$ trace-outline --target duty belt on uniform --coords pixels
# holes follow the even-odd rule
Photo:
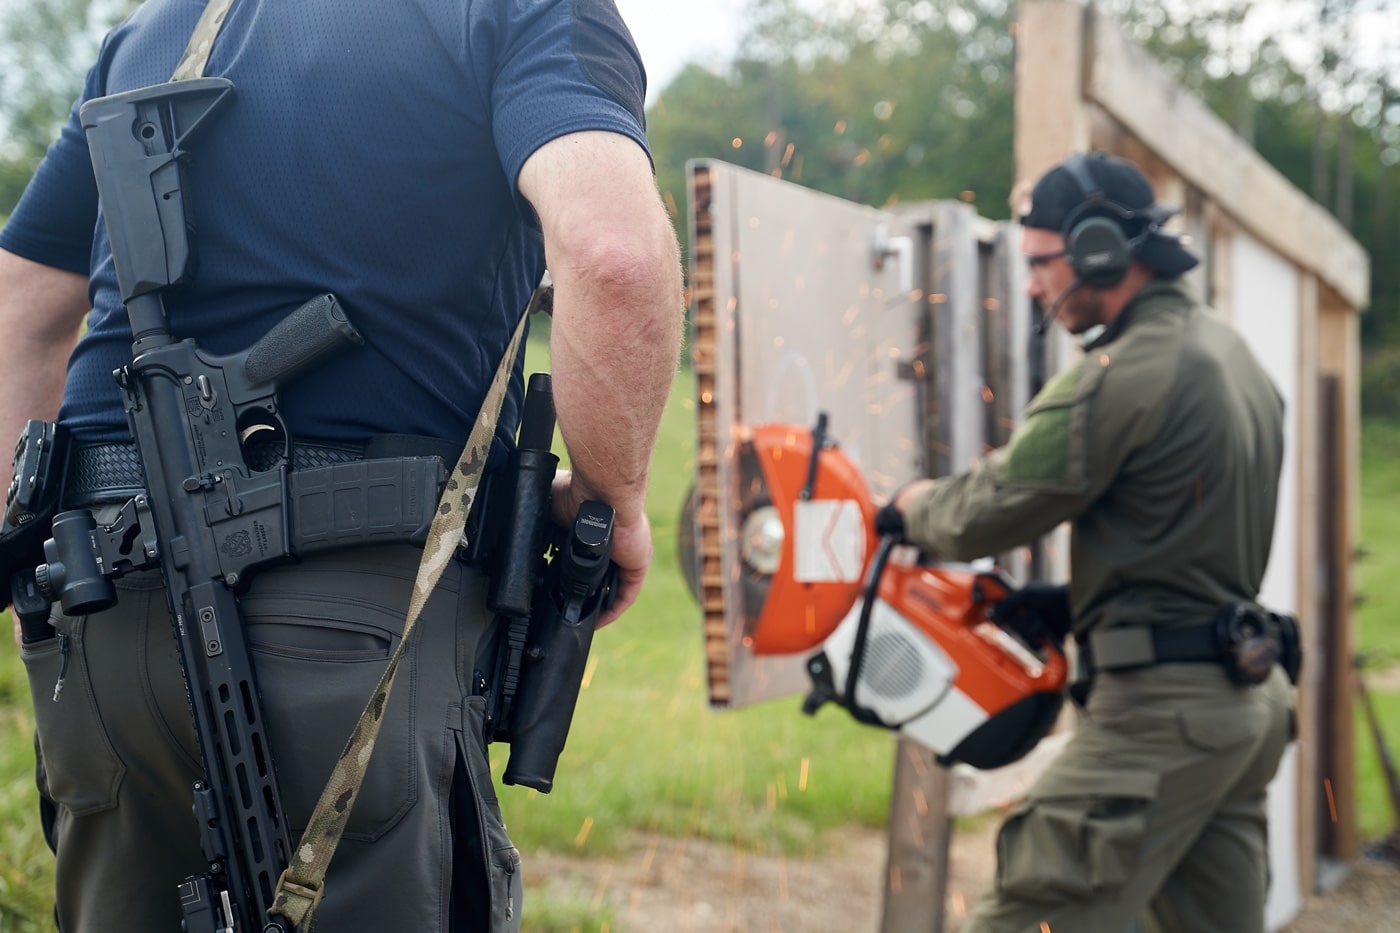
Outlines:
[[[292,552],[301,555],[359,545],[408,543],[422,546],[434,517],[454,445],[416,435],[378,435],[364,445],[312,443],[293,443],[288,458],[289,471],[285,496],[287,531]],[[63,509],[88,508],[125,502],[145,493],[144,476],[134,443],[73,444],[63,473]],[[245,464],[257,474],[275,468],[283,454],[282,444],[251,444],[244,450]]]
[[[63,503],[66,508],[87,507],[97,503],[118,501],[144,492],[145,482],[137,450],[133,443],[75,444],[71,450],[64,479]],[[292,469],[301,469],[355,461],[364,458],[364,446],[305,444],[293,444],[289,463]],[[280,452],[273,444],[251,446],[246,455],[248,468],[261,472],[272,468]]]
[[[1081,645],[1085,652],[1086,667],[1092,671],[1125,670],[1141,668],[1164,663],[1221,663],[1221,658],[1215,622],[1182,626],[1158,627],[1142,625],[1116,626],[1092,631]]]

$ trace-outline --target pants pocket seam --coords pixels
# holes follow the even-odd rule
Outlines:
[[[40,650],[20,652],[30,683],[40,754],[45,758],[46,794],[75,817],[87,816],[116,808],[127,767],[115,750],[97,705],[83,648],[82,629],[84,619],[52,641],[40,643]],[[71,756],[89,767],[74,769],[67,760],[58,773],[69,775],[71,784],[84,785],[69,788],[60,780],[57,793],[54,789],[52,761],[64,760],[55,742],[70,740],[81,747],[82,755]],[[44,675],[52,669],[55,684],[61,675],[65,691],[56,703],[42,693],[51,686]],[[42,712],[65,703],[71,705],[52,714],[47,729],[41,725]],[[68,640],[66,649],[68,669],[62,671],[64,638]],[[82,708],[75,716],[72,712],[74,703],[82,703]],[[80,731],[90,733],[85,736],[74,734]],[[94,755],[94,745],[101,751]]]
[[[482,774],[490,781],[489,761],[480,745],[484,702],[480,697],[469,697],[463,712],[462,753],[482,833],[482,855],[488,875],[488,888],[491,898],[491,930],[518,930],[522,901],[521,874],[521,859],[518,849],[510,839],[491,785],[489,797],[481,786]],[[484,767],[478,773],[478,764]]]

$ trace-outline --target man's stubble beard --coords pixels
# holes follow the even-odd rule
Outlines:
[[[1094,327],[1104,324],[1104,306],[1102,296],[1095,291],[1080,289],[1066,300],[1065,304],[1068,320],[1065,326],[1067,331],[1073,335],[1077,336]]]

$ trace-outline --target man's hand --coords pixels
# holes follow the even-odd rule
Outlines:
[[[1072,620],[1068,586],[1039,582],[1032,582],[1023,587],[1012,591],[992,608],[991,617],[995,622],[1019,636],[1030,646],[1038,647],[1049,641],[1057,646],[1061,645],[1072,628]]]
[[[637,509],[634,521],[624,521],[619,513],[614,519],[611,559],[621,570],[613,603],[599,618],[597,625],[601,627],[618,618],[638,597],[653,557],[653,542],[648,518],[643,510]],[[552,515],[554,522],[562,527],[570,527],[582,502],[592,499],[606,501],[587,487],[568,470],[560,470],[555,478],[551,494]]]
[[[904,541],[906,530],[903,516],[894,503],[890,502],[880,507],[874,517],[874,528],[878,535],[894,538],[898,541]]]

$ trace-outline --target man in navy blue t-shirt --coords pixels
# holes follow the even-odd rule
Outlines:
[[[676,238],[655,187],[643,126],[644,74],[631,37],[610,0],[298,0],[235,0],[205,71],[235,83],[234,101],[201,135],[186,192],[194,212],[199,265],[193,281],[164,295],[172,332],[220,354],[244,349],[306,299],[333,292],[366,342],[315,367],[281,392],[282,413],[296,441],[351,452],[378,435],[403,434],[463,444],[520,315],[548,263],[555,291],[550,353],[555,406],[573,469],[555,482],[555,519],[566,522],[586,499],[603,499],[617,510],[613,557],[624,572],[612,619],[635,600],[652,555],[644,504],[650,456],[678,357],[682,299]],[[143,933],[179,929],[178,881],[204,867],[190,805],[200,766],[160,579],[146,572],[121,579],[117,607],[87,618],[53,615],[56,638],[22,646],[34,691],[47,829],[57,857],[56,911],[63,933]],[[404,660],[367,779],[329,873],[316,924],[320,932],[513,929],[519,925],[519,858],[503,830],[489,774],[472,674],[489,627],[481,572],[459,564],[445,572]],[[61,420],[79,446],[130,443],[114,370],[130,360],[131,340],[76,107],[0,236],[0,328],[11,351],[0,373],[0,438],[16,437],[26,419]],[[339,552],[259,573],[241,604],[294,841],[399,633],[419,551],[399,545]],[[149,0],[107,37],[79,102],[168,80],[205,5],[197,0]],[[513,435],[522,401],[518,361],[497,440]]]

